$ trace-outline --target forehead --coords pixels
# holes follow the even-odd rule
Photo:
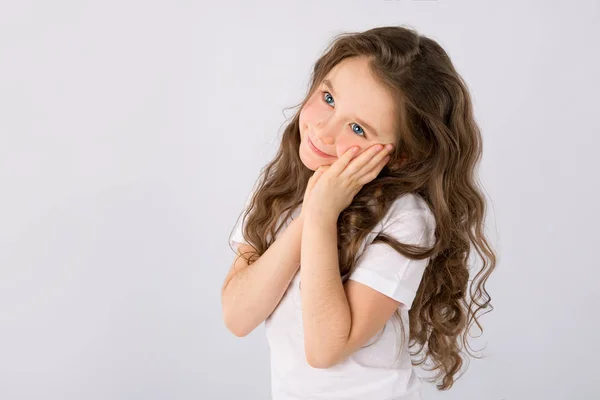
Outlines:
[[[325,79],[331,82],[334,92],[335,107],[341,112],[351,117],[362,119],[379,133],[377,140],[390,142],[395,140],[394,126],[395,122],[394,107],[395,109],[394,99],[388,89],[375,79],[365,58],[352,57],[343,60],[339,63],[326,75]],[[322,81],[321,85],[325,86]]]

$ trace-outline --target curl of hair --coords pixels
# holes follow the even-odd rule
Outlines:
[[[406,257],[429,260],[409,313],[409,342],[413,365],[423,365],[429,361],[431,366],[425,370],[436,371],[434,378],[440,391],[452,387],[463,364],[464,348],[470,356],[477,357],[468,345],[469,331],[475,323],[483,333],[479,318],[493,309],[485,285],[496,264],[496,256],[484,234],[486,203],[477,179],[477,167],[482,155],[482,139],[473,115],[473,107],[466,84],[456,71],[447,54],[438,43],[405,26],[389,26],[337,35],[314,65],[307,95],[283,132],[280,146],[274,159],[262,169],[256,189],[244,214],[243,235],[256,251],[247,261],[252,263],[267,250],[282,227],[281,221],[291,217],[293,210],[300,205],[312,171],[304,166],[299,156],[300,137],[299,116],[301,108],[333,67],[347,57],[365,57],[378,81],[388,88],[396,101],[397,142],[391,159],[376,178],[364,186],[338,218],[338,250],[341,277],[344,282],[353,270],[360,245],[398,197],[411,192],[418,194],[425,200],[436,218],[435,244],[429,250],[401,243],[381,232],[373,242],[385,242]],[[473,248],[483,263],[471,281],[468,260]],[[401,154],[408,158],[398,165]],[[397,309],[394,315],[400,321],[400,313]]]

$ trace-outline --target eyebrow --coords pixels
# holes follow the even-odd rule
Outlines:
[[[376,130],[369,124],[357,116],[354,116],[355,119],[368,130],[376,136],[380,136]],[[330,90],[333,95],[337,97],[337,95],[330,80],[326,78],[325,77],[322,82],[324,86],[325,86]]]

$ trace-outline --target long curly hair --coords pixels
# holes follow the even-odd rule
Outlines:
[[[482,139],[473,115],[472,103],[465,83],[455,69],[448,55],[437,42],[418,33],[414,28],[401,26],[375,27],[363,32],[349,32],[337,34],[314,65],[307,95],[284,130],[278,151],[274,159],[262,169],[244,214],[244,238],[256,250],[245,259],[251,264],[267,250],[283,226],[282,221],[291,217],[295,208],[301,205],[308,180],[313,172],[304,165],[299,156],[300,137],[299,122],[300,110],[328,73],[337,63],[348,57],[366,57],[374,77],[394,94],[398,138],[392,158],[375,179],[365,185],[338,218],[338,255],[341,279],[345,281],[353,270],[360,244],[382,219],[394,201],[405,193],[416,193],[424,199],[436,217],[435,244],[431,249],[401,243],[381,232],[372,242],[384,242],[406,257],[429,260],[409,313],[409,340],[411,359],[414,365],[432,364],[426,370],[437,372],[432,380],[440,391],[451,388],[463,364],[464,350],[477,359],[468,346],[468,334],[474,323],[484,332],[478,318],[492,310],[485,284],[496,264],[496,255],[484,236],[485,199],[479,187],[476,172],[482,153]],[[472,248],[484,263],[471,280],[468,261]],[[408,156],[404,163],[397,163],[401,156]],[[393,316],[402,320],[398,308]]]

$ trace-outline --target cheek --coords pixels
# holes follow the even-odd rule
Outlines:
[[[303,108],[300,115],[300,121],[304,124],[311,126],[313,126],[325,118],[326,114],[326,109],[317,101],[319,100],[314,94],[306,103]]]

